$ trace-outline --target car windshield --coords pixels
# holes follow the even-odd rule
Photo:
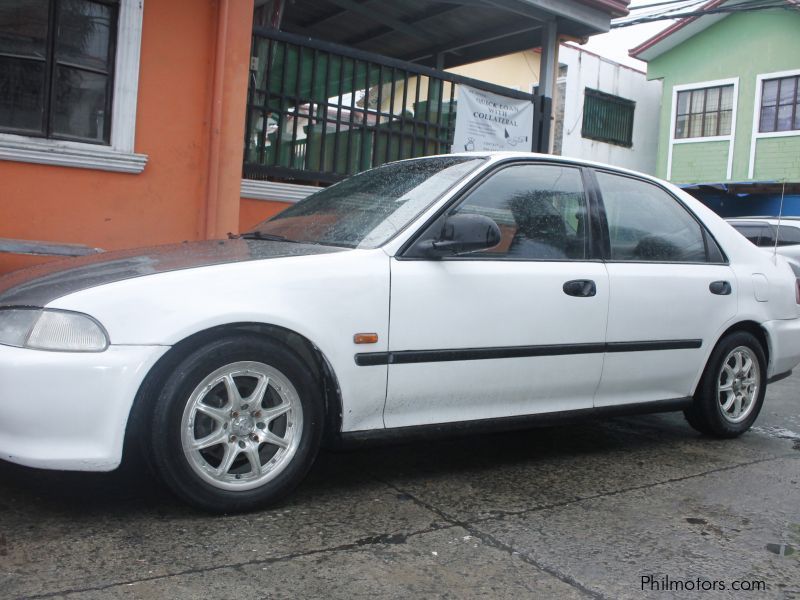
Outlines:
[[[485,159],[472,157],[444,156],[391,163],[356,175],[310,196],[260,224],[242,237],[281,240],[356,248],[378,248],[407,225],[455,184],[483,163]]]

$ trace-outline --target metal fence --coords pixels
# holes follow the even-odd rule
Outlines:
[[[464,84],[513,98],[536,100],[533,95],[488,83],[350,48],[258,26],[253,32],[245,139],[244,179],[269,179],[322,183],[335,182],[350,174],[394,160],[450,152],[453,140],[457,102],[457,84]],[[540,124],[541,111],[536,111],[533,139]]]

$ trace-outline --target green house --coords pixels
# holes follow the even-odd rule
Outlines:
[[[631,55],[648,63],[648,78],[663,80],[663,92],[660,116],[657,175],[678,184],[699,186],[712,185],[727,189],[732,186],[754,190],[756,185],[783,186],[784,182],[794,191],[800,181],[800,4],[793,1],[767,3],[775,8],[752,11],[753,2],[713,0],[697,8],[699,14],[684,18],[632,50]]]

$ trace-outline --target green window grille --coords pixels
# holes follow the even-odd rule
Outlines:
[[[634,101],[609,94],[589,88],[585,88],[583,118],[581,135],[585,138],[592,139],[626,147],[632,147],[632,137],[635,105]]]

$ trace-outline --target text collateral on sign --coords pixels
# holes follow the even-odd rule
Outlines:
[[[534,115],[534,107],[532,102],[528,100],[510,98],[464,85],[459,85],[454,138],[452,152],[477,151],[494,151],[507,150],[532,151],[532,131]]]

